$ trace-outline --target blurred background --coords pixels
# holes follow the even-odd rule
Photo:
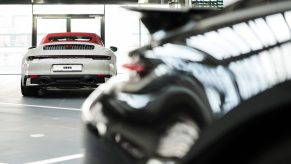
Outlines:
[[[125,6],[135,6],[167,8],[193,7],[207,7],[222,8],[223,3],[227,5],[234,2],[234,0],[203,0],[145,0],[124,2],[122,1],[106,1],[106,5],[100,1],[71,1],[48,1],[42,0],[34,1],[16,0],[12,1],[0,1],[0,74],[20,74],[22,57],[27,51],[29,47],[38,45],[45,34],[53,32],[91,32],[99,34],[103,39],[106,47],[113,46],[118,47],[117,56],[118,73],[123,73],[124,71],[120,66],[127,61],[127,53],[131,50],[144,45],[148,43],[150,39],[149,33],[142,23],[139,19],[139,14],[122,8]]]

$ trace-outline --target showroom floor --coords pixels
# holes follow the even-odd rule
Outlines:
[[[80,108],[83,102],[90,92],[78,91],[54,92],[50,92],[43,96],[38,98],[22,97],[20,90],[20,75],[0,75],[0,151],[0,163],[16,163],[14,164],[23,163],[37,164],[46,163],[67,163],[74,164],[81,163],[83,155],[82,142],[82,125]]]

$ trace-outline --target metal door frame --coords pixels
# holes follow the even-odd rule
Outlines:
[[[100,36],[104,44],[105,44],[105,18],[104,14],[33,14],[32,29],[32,46],[37,46],[37,21],[39,18],[44,19],[66,19],[66,32],[71,32],[71,19],[95,19],[95,17],[101,17],[100,21],[101,27],[101,32]]]

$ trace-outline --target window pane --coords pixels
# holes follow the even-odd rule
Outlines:
[[[49,33],[60,32],[66,32],[66,19],[38,19],[37,22],[37,45],[39,45],[44,36]]]
[[[140,14],[136,12],[130,11],[123,8],[119,5],[106,5],[105,12],[105,37],[106,47],[113,46],[119,47],[117,53],[116,51],[117,57],[117,64],[119,72],[124,72],[120,66],[128,61],[128,57],[127,55],[130,51],[143,45],[148,43],[149,39],[149,34],[147,30],[142,24],[139,19],[140,18]]]
[[[71,31],[74,32],[90,32],[98,34],[100,37],[101,33],[101,17],[97,17],[94,19],[71,19]]]
[[[21,62],[23,55],[27,52],[27,48],[31,46],[32,18],[31,13],[32,9],[31,5],[0,5],[0,21],[2,22],[0,25],[0,74],[19,74],[21,70]]]

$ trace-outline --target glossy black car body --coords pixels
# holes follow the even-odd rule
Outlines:
[[[119,82],[114,78],[91,94],[83,105],[83,115],[86,125],[85,139],[86,149],[85,163],[144,163],[149,164],[158,163],[267,163],[290,162],[290,131],[288,127],[290,123],[290,85],[291,69],[290,64],[291,54],[291,1],[276,1],[261,5],[250,7],[251,2],[247,1],[220,11],[199,10],[179,11],[162,11],[142,9],[134,9],[143,13],[142,20],[152,34],[152,40],[151,44],[136,50],[130,54],[137,65],[144,66],[129,81]],[[169,13],[176,24],[170,21],[161,23],[162,18]]]

